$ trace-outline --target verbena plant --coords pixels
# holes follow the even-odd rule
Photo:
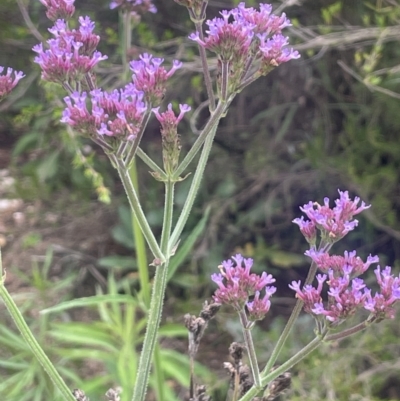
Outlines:
[[[93,141],[103,150],[118,173],[128,198],[133,215],[152,255],[156,272],[151,292],[144,340],[137,369],[132,370],[132,378],[124,383],[125,391],[132,394],[132,401],[145,401],[152,361],[159,381],[156,390],[157,398],[164,399],[157,345],[165,290],[172,268],[176,269],[174,258],[181,248],[180,237],[189,217],[205,168],[219,123],[226,114],[236,95],[249,85],[283,63],[300,57],[297,51],[288,48],[288,38],[282,35],[282,30],[291,24],[285,15],[275,16],[270,5],[260,4],[259,9],[247,8],[243,2],[229,11],[223,11],[219,17],[206,21],[207,0],[175,0],[186,7],[196,31],[188,37],[198,46],[208,101],[209,117],[194,143],[182,160],[180,138],[177,131],[179,123],[190,110],[189,105],[181,104],[179,114],[174,113],[171,103],[165,111],[160,111],[169,80],[183,63],[175,60],[169,70],[163,66],[164,59],[143,53],[138,60],[128,62],[127,58],[133,21],[142,13],[156,11],[151,1],[114,1],[111,6],[120,8],[124,23],[123,79],[133,75],[125,86],[111,91],[96,86],[95,66],[108,58],[96,50],[100,39],[94,32],[94,22],[88,17],[78,17],[78,28],[72,28],[71,20],[75,12],[73,0],[41,0],[47,9],[47,17],[56,23],[49,31],[53,38],[34,47],[36,54],[35,62],[41,67],[43,80],[60,84],[66,90],[65,107],[61,121],[70,129]],[[258,275],[251,272],[253,261],[238,254],[222,263],[211,278],[218,286],[211,303],[205,303],[199,317],[188,315],[184,318],[189,332],[190,382],[189,399],[206,400],[205,388],[195,384],[193,366],[200,342],[209,321],[224,303],[231,305],[237,313],[242,328],[244,344],[233,343],[229,349],[234,363],[226,363],[225,367],[231,375],[230,399],[244,401],[259,399],[272,400],[290,385],[288,370],[318,347],[321,343],[343,339],[385,319],[394,318],[393,304],[400,298],[400,278],[393,275],[390,267],[374,269],[380,291],[373,293],[359,276],[379,260],[377,256],[369,256],[365,262],[353,252],[345,252],[343,256],[330,254],[333,245],[359,224],[353,217],[369,207],[357,197],[352,200],[347,191],[339,191],[339,197],[332,208],[327,197],[322,204],[312,201],[300,208],[306,216],[294,220],[310,246],[306,254],[312,261],[305,283],[293,282],[288,286],[295,292],[297,303],[265,366],[260,370],[252,335],[255,322],[264,318],[271,308],[270,298],[276,292],[274,277],[266,272]],[[162,233],[160,240],[156,237],[142,209],[134,179],[134,163],[138,158],[146,164],[155,180],[163,183],[165,190]],[[0,293],[22,336],[65,400],[87,400],[82,390],[71,391],[33,336],[5,286],[5,274],[1,273]],[[302,309],[315,319],[315,337],[302,349],[279,366],[275,364]],[[162,166],[148,156],[139,144],[153,113],[161,125]],[[0,98],[7,96],[23,77],[23,73],[0,67]],[[182,210],[174,210],[174,194],[176,183],[191,178],[191,184]],[[360,323],[341,329],[342,323],[363,310],[370,312]],[[216,54],[218,75],[212,80],[206,51]],[[143,289],[149,289],[148,278],[143,268],[141,277]],[[111,389],[106,393],[109,400],[119,400],[118,392]],[[187,168],[198,157],[193,177],[189,178]],[[248,355],[249,367],[242,362],[244,352]]]

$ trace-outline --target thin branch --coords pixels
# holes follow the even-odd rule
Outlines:
[[[44,40],[45,40],[31,20],[26,8],[22,1],[23,0],[17,0],[17,3],[25,23],[28,28],[33,36],[40,42],[44,42]]]

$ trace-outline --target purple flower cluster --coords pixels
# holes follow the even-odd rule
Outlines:
[[[306,285],[301,288],[301,282],[294,281],[288,286],[296,292],[296,297],[304,301],[304,310],[315,317],[322,316],[333,325],[338,325],[351,316],[360,308],[364,308],[370,312],[369,321],[377,321],[387,318],[394,318],[393,304],[400,299],[400,277],[393,277],[389,265],[382,271],[379,265],[375,270],[375,273],[380,290],[372,297],[372,292],[358,276],[366,272],[371,265],[379,262],[378,256],[369,255],[365,263],[355,252],[344,252],[344,256],[336,255],[329,255],[327,251],[331,244],[342,238],[357,226],[358,220],[353,220],[353,216],[370,207],[363,202],[357,197],[353,200],[350,199],[347,191],[343,192],[339,191],[340,198],[335,201],[335,206],[332,210],[329,206],[329,199],[325,198],[323,207],[315,202],[310,202],[301,208],[310,220],[297,219],[293,221],[299,225],[301,231],[311,245],[310,249],[305,252],[324,274],[317,275],[318,286]],[[322,243],[319,251],[315,248],[317,230],[321,230]],[[327,294],[328,298],[327,302],[323,303],[322,293],[325,281],[328,286]]]
[[[324,206],[312,201],[300,208],[307,216],[310,220],[304,220],[304,217],[294,219],[293,222],[299,226],[302,233],[306,239],[312,246],[315,245],[317,237],[317,230],[321,231],[321,237],[324,242],[332,244],[343,238],[346,234],[354,229],[358,224],[358,220],[353,220],[354,215],[358,214],[362,211],[369,208],[363,201],[359,207],[360,197],[355,197],[353,201],[349,198],[348,190],[343,192],[339,190],[340,198],[335,201],[335,207],[330,209],[329,202],[329,198],[324,198]]]
[[[25,75],[20,71],[19,72],[15,71],[11,68],[7,68],[7,72],[3,75],[4,67],[0,66],[0,100],[10,93],[12,90]]]
[[[291,25],[285,14],[278,16],[271,14],[272,6],[267,4],[260,4],[259,11],[251,7],[246,8],[244,3],[240,3],[237,7],[229,11],[224,10],[220,13],[222,18],[205,21],[209,28],[206,32],[207,36],[203,40],[198,32],[192,34],[188,37],[204,48],[216,53],[221,63],[229,63],[229,68],[232,72],[231,81],[231,86],[238,86],[241,80],[245,79],[246,72],[251,71],[251,65],[257,65],[257,76],[265,75],[277,66],[292,59],[296,59],[300,57],[298,52],[285,47],[288,43],[288,38],[283,36],[281,32],[283,28]]]
[[[167,112],[159,113],[159,107],[155,108],[152,110],[156,117],[159,122],[161,123],[162,129],[161,133],[164,135],[168,135],[171,130],[176,130],[178,124],[182,119],[185,113],[191,110],[190,106],[186,104],[179,104],[180,111],[180,115],[176,116],[172,109],[172,105],[171,102],[168,106]]]
[[[55,21],[58,19],[65,19],[67,20],[71,18],[75,11],[74,4],[75,0],[38,0],[47,8],[46,15],[50,20]]]
[[[64,98],[67,107],[64,111],[61,121],[70,125],[78,131],[91,137],[95,137],[99,135],[103,137],[116,137],[123,140],[133,140],[137,135],[140,130],[147,107],[143,100],[143,93],[137,90],[134,85],[131,83],[119,90],[115,90],[111,93],[104,92],[100,89],[95,89],[89,93],[89,100],[86,92],[80,93],[76,92],[71,95]]]
[[[370,290],[366,290],[366,299],[364,304],[364,308],[370,311],[377,319],[379,321],[385,318],[393,319],[395,315],[395,312],[392,306],[396,301],[400,299],[400,277],[394,277],[391,273],[391,266],[386,266],[383,270],[379,267],[374,271],[381,291],[372,296]]]
[[[132,80],[138,90],[144,92],[145,99],[153,106],[158,106],[163,99],[166,91],[166,81],[174,74],[177,69],[181,68],[182,63],[174,59],[172,68],[168,71],[162,66],[164,59],[162,58],[156,58],[149,54],[146,53],[140,56],[140,60],[135,60],[130,63],[130,69],[133,71]]]
[[[69,29],[67,23],[61,19],[57,20],[54,25],[49,31],[53,34],[54,38],[47,40],[48,49],[44,49],[42,42],[32,48],[39,55],[35,57],[34,62],[40,65],[42,72],[42,79],[63,84],[67,83],[71,85],[82,82],[86,75],[93,70],[94,66],[100,61],[108,58],[95,50],[101,38],[93,33],[95,25],[88,17],[79,17],[79,30]]]
[[[288,286],[296,292],[296,297],[300,299],[304,302],[304,310],[308,313],[315,315],[323,315],[330,322],[335,325],[339,324],[355,313],[358,308],[363,306],[367,296],[364,281],[358,278],[350,279],[350,275],[346,274],[338,276],[330,269],[327,275],[325,274],[317,276],[318,285],[316,289],[310,285],[306,285],[302,290],[300,287],[300,282],[293,282]],[[321,294],[323,288],[323,283],[329,278],[327,282],[329,287],[328,294],[328,303],[324,306]]]
[[[391,273],[391,268],[387,267],[383,270],[378,266],[375,272],[380,289],[373,297],[371,289],[367,288],[363,280],[359,278],[355,278],[351,279],[351,273],[346,273],[350,270],[344,262],[341,272],[330,269],[327,274],[317,275],[318,284],[316,288],[308,284],[301,289],[301,282],[294,281],[288,286],[296,292],[296,297],[300,299],[304,302],[304,310],[309,313],[315,316],[321,315],[334,325],[338,325],[351,316],[360,308],[370,311],[371,315],[370,319],[377,320],[394,317],[394,310],[392,306],[396,301],[400,299],[400,277],[394,277]],[[324,304],[321,294],[325,280],[328,285],[329,289],[327,293],[328,297],[328,302]]]
[[[219,274],[214,274],[210,277],[219,287],[215,292],[213,297],[215,302],[223,304],[231,304],[236,310],[241,311],[245,305],[249,313],[249,320],[261,320],[269,310],[271,304],[269,299],[276,290],[276,288],[268,285],[276,281],[271,275],[264,272],[260,276],[250,272],[253,262],[251,258],[245,259],[242,255],[238,254],[230,259],[221,263]],[[264,297],[260,298],[261,291],[265,291]],[[253,300],[248,299],[254,295]]]
[[[122,10],[130,13],[134,15],[142,15],[148,12],[155,13],[157,12],[157,8],[156,8],[151,0],[115,0],[110,3],[110,9],[120,8]]]
[[[331,270],[340,274],[343,272],[352,277],[356,277],[364,273],[369,268],[372,263],[378,263],[379,260],[378,256],[369,255],[366,262],[363,262],[359,256],[356,256],[356,251],[349,252],[345,250],[344,256],[334,255],[330,255],[326,252],[322,251],[317,251],[315,248],[305,251],[305,255],[310,257],[324,274]]]

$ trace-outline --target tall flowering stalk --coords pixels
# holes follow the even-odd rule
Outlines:
[[[152,264],[156,267],[145,337],[135,381],[132,377],[132,401],[145,401],[152,360],[156,347],[170,260],[177,248],[198,191],[219,122],[227,112],[235,96],[251,83],[283,63],[300,57],[299,53],[288,46],[288,39],[281,31],[291,23],[284,14],[275,16],[269,4],[260,4],[258,11],[241,3],[234,9],[222,11],[219,17],[206,21],[207,0],[175,0],[187,8],[196,30],[188,37],[198,46],[209,104],[210,117],[188,153],[181,157],[181,139],[178,125],[190,110],[188,105],[180,104],[178,114],[170,104],[165,108],[162,104],[170,80],[183,64],[176,59],[170,67],[165,67],[163,58],[146,53],[126,64],[124,72],[131,71],[129,81],[122,87],[109,91],[96,85],[96,66],[108,58],[97,50],[100,38],[95,32],[95,23],[88,17],[79,17],[77,28],[71,28],[69,21],[75,13],[74,0],[40,0],[47,8],[46,16],[55,23],[49,30],[53,38],[34,47],[35,61],[41,68],[43,80],[60,84],[66,92],[62,122],[101,147],[118,173],[125,190],[135,219],[153,256]],[[311,201],[300,208],[305,215],[294,220],[309,245],[305,255],[312,260],[305,282],[294,281],[289,285],[298,301],[265,367],[260,369],[251,331],[257,321],[263,319],[271,308],[271,297],[276,292],[275,279],[265,271],[259,275],[251,271],[254,261],[238,254],[218,265],[219,271],[210,277],[218,286],[211,305],[206,303],[199,318],[189,316],[186,320],[189,329],[191,369],[193,375],[193,359],[208,322],[223,304],[233,307],[241,323],[245,347],[237,344],[231,347],[231,353],[239,370],[243,352],[247,351],[251,375],[242,369],[242,377],[233,369],[235,379],[234,400],[250,401],[263,390],[265,399],[272,399],[279,394],[278,380],[293,366],[314,350],[324,341],[339,340],[359,332],[374,323],[395,317],[394,305],[400,298],[400,276],[394,276],[390,266],[375,268],[378,291],[373,291],[360,277],[371,265],[379,263],[378,257],[369,255],[364,262],[354,250],[340,255],[330,254],[333,245],[357,227],[358,221],[353,217],[370,207],[356,197],[352,200],[347,191],[341,191],[332,208],[327,197],[322,204]],[[157,239],[139,203],[138,191],[132,181],[130,169],[138,156],[149,168],[153,177],[165,186],[162,237]],[[76,399],[36,341],[5,287],[5,276],[0,263],[0,294],[23,336],[65,400],[72,401]],[[278,367],[274,366],[302,309],[311,315],[316,323],[316,337],[300,351]],[[160,124],[160,139],[162,146],[162,167],[150,158],[141,147],[141,141],[150,118],[154,115]],[[111,3],[111,8],[119,8],[129,28],[131,19],[138,19],[141,13],[157,11],[150,0],[118,0]],[[198,160],[185,203],[176,220],[174,202],[175,185],[187,177],[186,169],[199,153]],[[0,100],[11,92],[24,74],[0,66]],[[219,75],[216,82],[212,82],[206,52],[217,54]],[[363,310],[369,315],[364,321],[341,331],[341,325]],[[123,60],[127,59],[130,32],[126,31]],[[195,386],[191,382],[191,399],[203,399],[204,389],[198,390],[199,398],[194,398]],[[156,392],[162,400],[162,382]]]
[[[136,378],[132,379],[133,401],[145,401],[152,360],[157,341],[170,260],[176,250],[196,197],[219,123],[237,94],[247,86],[283,63],[300,57],[298,52],[289,47],[289,40],[283,33],[283,29],[291,25],[285,14],[273,15],[271,5],[261,3],[258,9],[247,6],[243,3],[211,20],[206,20],[207,0],[175,0],[187,9],[196,29],[188,38],[197,46],[203,66],[203,75],[208,97],[210,117],[193,145],[185,155],[181,155],[181,140],[179,124],[190,110],[187,104],[179,104],[179,112],[162,104],[170,81],[183,64],[176,59],[167,67],[163,58],[146,53],[128,62],[129,28],[126,33],[124,52],[125,75],[131,75],[124,86],[112,90],[96,87],[96,66],[109,58],[97,50],[100,40],[94,23],[89,17],[79,16],[77,25],[68,22],[75,14],[74,0],[40,0],[47,10],[45,15],[55,23],[49,30],[52,36],[47,42],[36,45],[32,50],[37,54],[34,60],[41,70],[43,80],[60,84],[66,91],[62,122],[101,147],[118,173],[125,190],[135,219],[153,256],[152,263],[156,268],[150,303],[148,322]],[[393,275],[390,267],[376,267],[375,272],[379,291],[373,292],[360,277],[370,266],[379,262],[378,257],[370,255],[364,262],[353,250],[337,256],[330,253],[334,244],[356,228],[358,221],[353,217],[370,207],[356,197],[353,201],[347,192],[339,191],[339,197],[332,208],[327,197],[322,204],[310,202],[300,208],[306,216],[294,220],[310,247],[305,253],[312,261],[305,282],[295,281],[289,285],[297,299],[297,304],[265,367],[260,371],[251,333],[256,321],[263,319],[271,307],[271,298],[276,290],[274,277],[265,272],[258,275],[251,272],[254,261],[237,255],[223,262],[212,278],[219,288],[215,291],[213,308],[217,309],[223,304],[229,304],[237,313],[241,323],[252,376],[252,386],[235,393],[243,401],[251,400],[267,386],[271,392],[276,379],[317,347],[322,341],[337,340],[361,331],[370,325],[395,316],[393,306],[400,299],[400,278]],[[165,186],[162,237],[157,238],[144,213],[128,170],[139,157],[149,168],[153,177]],[[317,336],[306,347],[276,369],[274,365],[302,308],[315,319]],[[74,397],[34,339],[8,294],[1,275],[0,288],[1,294],[23,335],[65,399],[71,401]],[[162,145],[162,166],[151,159],[140,146],[149,120],[154,116],[160,124],[160,141]],[[119,9],[126,19],[128,27],[145,12],[157,12],[152,2],[145,0],[115,0],[109,6]],[[198,159],[183,209],[178,212],[174,205],[175,185],[187,177],[187,169],[197,155]],[[0,67],[0,100],[11,92],[22,77],[23,73]],[[341,325],[362,310],[369,314],[365,322],[339,332]],[[218,61],[218,74],[215,83],[211,78],[206,52],[214,53]],[[244,348],[236,347],[238,355]]]

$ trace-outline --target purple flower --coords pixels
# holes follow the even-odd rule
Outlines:
[[[299,280],[298,282],[294,281],[288,287],[296,292],[296,298],[301,299],[304,303],[304,309],[307,313],[311,313],[316,304],[322,303],[322,299],[321,294],[323,287],[323,283],[327,280],[327,275],[322,275],[320,273],[317,277],[318,285],[316,289],[310,285],[305,286],[301,290],[301,283]]]
[[[329,206],[329,198],[324,198],[324,206],[312,201],[299,208],[308,216],[310,222],[299,219],[292,220],[294,223],[298,224],[303,234],[312,245],[314,244],[312,235],[313,231],[313,224],[321,233],[321,238],[326,242],[332,244],[340,240],[349,232],[353,230],[358,224],[358,220],[353,220],[353,216],[370,207],[363,202],[358,206],[360,198],[355,197],[353,202],[350,198],[347,191],[343,192],[339,190],[340,198],[335,201],[336,206],[332,210]]]
[[[272,8],[271,4],[259,4],[260,11],[254,10],[256,9],[250,7],[246,9],[244,1],[238,5],[236,9],[232,10],[234,14],[236,19],[243,22],[245,21],[254,25],[254,34],[264,33],[268,35],[272,35],[278,33],[280,33],[282,29],[286,27],[291,26],[290,20],[286,18],[285,12],[279,17],[275,15],[271,14]]]
[[[177,127],[178,124],[182,119],[185,113],[191,110],[190,106],[186,104],[182,105],[182,104],[179,105],[180,111],[180,115],[176,116],[172,109],[172,105],[171,102],[168,106],[168,110],[160,114],[159,111],[159,107],[155,108],[152,110],[159,122],[161,123],[164,134],[169,130]]]
[[[92,33],[94,28],[94,24],[89,17],[79,17],[80,26],[78,30],[69,30],[64,20],[57,20],[54,25],[49,31],[53,34],[54,38],[47,40],[48,49],[44,49],[42,44],[35,45],[33,49],[39,55],[35,57],[34,62],[40,65],[42,72],[42,79],[53,82],[63,83],[67,83],[74,87],[76,82],[81,82],[88,73],[92,71],[95,65],[108,57],[95,50],[100,40],[99,36]]]
[[[276,287],[265,287],[265,295],[261,300],[260,296],[260,292],[256,290],[253,300],[246,303],[246,306],[249,313],[249,320],[254,321],[258,320],[262,320],[269,311],[271,304],[270,298],[272,294],[276,292]]]
[[[168,175],[171,176],[178,166],[181,147],[178,133],[177,132],[177,126],[183,117],[185,113],[191,109],[187,104],[179,105],[180,109],[180,114],[176,116],[172,109],[172,104],[168,104],[168,110],[160,114],[157,108],[153,109],[153,112],[158,120],[161,124],[161,130],[163,153],[163,158],[164,168]]]
[[[310,257],[317,265],[322,272],[327,273],[330,269],[337,275],[347,274],[352,277],[358,276],[364,273],[369,268],[372,263],[378,263],[379,260],[378,256],[369,255],[366,262],[363,262],[359,256],[356,256],[356,251],[349,252],[345,250],[344,256],[334,255],[330,255],[326,252],[322,251],[318,251],[313,247],[305,252],[305,255]]]
[[[230,61],[233,63],[239,63],[244,64],[248,55],[254,32],[253,34],[254,25],[244,20],[240,21],[235,20],[230,23],[230,16],[234,15],[233,10],[230,11],[225,10],[221,12],[222,18],[215,18],[206,22],[210,29],[205,32],[209,35],[203,40],[201,40],[198,33],[192,34],[188,38],[195,41],[205,48],[217,54],[222,61]]]
[[[20,71],[19,72],[15,71],[11,68],[7,68],[7,70],[6,74],[3,74],[4,68],[3,66],[0,66],[0,100],[10,93],[12,90],[25,75]],[[12,76],[14,73],[14,77]]]
[[[317,231],[315,223],[309,220],[304,220],[304,216],[299,217],[301,218],[297,218],[293,220],[293,223],[297,224],[300,228],[300,230],[303,235],[311,246],[314,246],[316,242],[317,236]]]
[[[269,38],[267,38],[267,34],[263,33],[258,35],[260,42],[259,48],[261,57],[261,64],[260,71],[262,75],[266,75],[273,68],[279,65],[292,59],[298,59],[301,55],[296,51],[285,47],[289,42],[289,38],[284,36],[281,34],[276,34]]]
[[[372,298],[371,291],[368,291],[366,300],[364,305],[365,309],[369,310],[377,319],[379,321],[385,318],[393,319],[395,315],[395,311],[392,305],[400,299],[400,276],[396,277],[391,274],[391,267],[387,266],[382,271],[379,265],[375,271],[374,270],[381,292],[377,293]]]
[[[55,21],[58,19],[67,19],[71,18],[75,11],[74,2],[76,0],[39,0],[43,5],[47,7],[46,15],[50,20]]]
[[[142,15],[148,12],[155,13],[157,12],[157,8],[154,5],[151,0],[115,0],[110,3],[110,9],[119,8],[124,11],[129,12],[134,15]]]
[[[128,84],[122,89],[108,93],[98,89],[91,91],[88,97],[85,91],[81,94],[76,92],[71,95],[64,98],[67,107],[64,111],[61,121],[68,124],[78,131],[90,137],[102,136],[104,139],[108,137],[121,140],[133,140],[140,131],[145,113],[147,109],[146,105],[143,101],[143,94],[135,89],[133,84]]]
[[[268,285],[276,281],[271,275],[263,272],[261,276],[249,272],[253,264],[253,259],[245,259],[242,255],[238,254],[223,263],[219,267],[221,274],[212,274],[211,278],[219,287],[215,292],[213,297],[215,302],[223,304],[229,304],[239,311],[246,305],[249,312],[250,319],[254,320],[258,320],[265,316],[269,309],[270,305],[269,298],[276,290],[276,288]],[[262,290],[265,290],[265,296],[260,300],[260,294]],[[255,295],[253,300],[249,302],[249,297]]]
[[[253,8],[246,8],[244,3],[240,3],[238,7],[229,11],[224,10],[220,13],[222,17],[206,21],[209,28],[204,38],[200,38],[198,31],[188,37],[204,48],[216,53],[222,64],[226,64],[229,72],[229,92],[234,92],[242,82],[249,82],[260,76],[265,75],[281,63],[300,57],[299,52],[287,49],[288,39],[281,34],[282,29],[291,25],[285,14],[278,16],[271,14],[272,6],[267,4],[260,4],[260,11]]]
[[[149,54],[146,53],[140,56],[140,60],[137,60],[130,62],[130,68],[133,72],[132,79],[137,89],[143,92],[146,100],[153,106],[158,106],[164,97],[166,89],[166,81],[174,74],[177,69],[181,68],[182,63],[176,60],[174,60],[172,68],[168,71],[161,65],[165,59],[160,58],[156,58]]]
[[[341,323],[354,314],[356,310],[363,306],[368,293],[362,280],[358,278],[351,280],[349,275],[345,274],[341,276],[337,276],[332,269],[328,271],[328,281],[326,281],[327,275],[317,275],[318,284],[317,289],[310,285],[306,285],[302,290],[300,287],[300,282],[293,282],[288,286],[296,292],[296,297],[300,299],[304,302],[304,310],[309,313],[315,316],[322,315],[332,324],[337,325]],[[325,280],[329,287],[328,293],[328,301],[325,306],[321,296],[321,294]]]

